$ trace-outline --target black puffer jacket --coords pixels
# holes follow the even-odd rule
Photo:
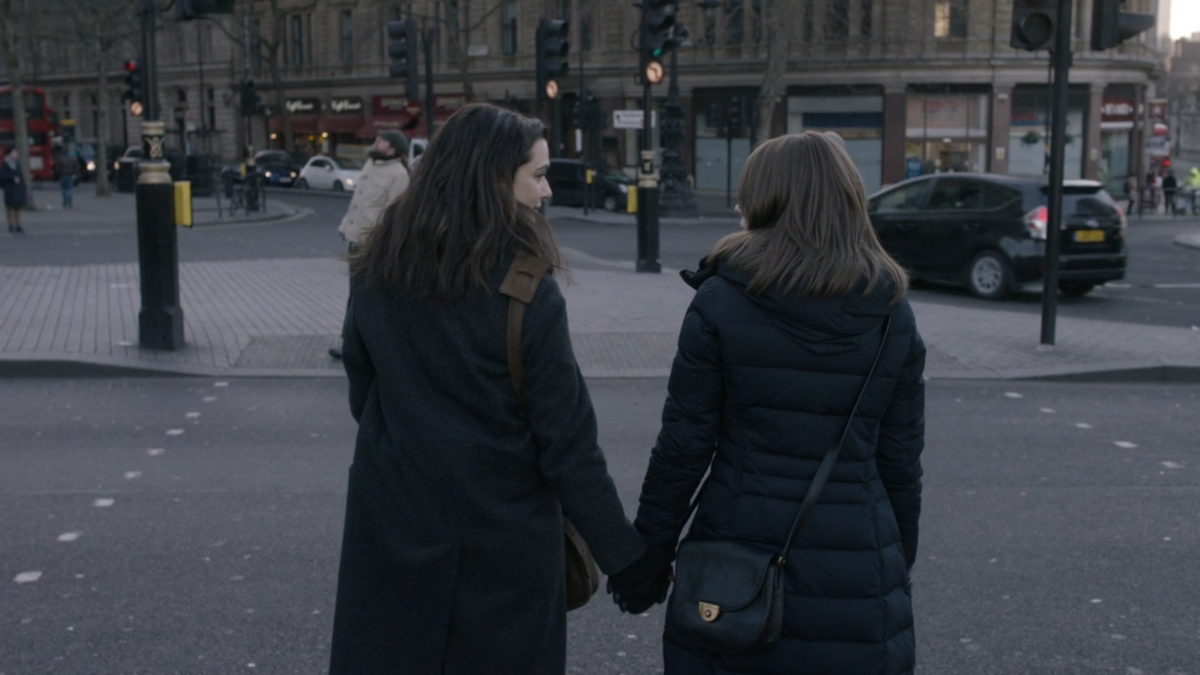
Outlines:
[[[879,346],[883,318],[892,315],[890,336],[833,472],[819,502],[788,555],[782,641],[759,653],[721,657],[683,648],[668,626],[666,640],[666,675],[752,674],[897,675],[914,670],[915,646],[908,571],[915,559],[920,505],[924,399],[923,374],[925,350],[908,303],[891,304],[889,288],[826,301],[745,293],[748,277],[724,267],[699,272],[688,280],[699,288],[684,320],[663,415],[663,426],[645,478],[636,525],[650,545],[675,545],[692,496],[712,462],[689,538],[735,540],[769,549],[780,549],[819,463],[841,432]]]

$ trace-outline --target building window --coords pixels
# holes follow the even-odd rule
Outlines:
[[[744,39],[744,25],[745,21],[744,0],[726,0],[725,7],[725,41],[726,45],[734,46],[742,44]]]
[[[937,0],[934,7],[934,34],[936,38],[967,38],[967,13],[966,0]]]
[[[803,39],[806,43],[810,43],[814,40],[815,10],[815,0],[805,0],[803,10]]]
[[[860,37],[864,39],[869,39],[872,34],[872,13],[873,5],[872,0],[860,0],[861,14],[860,33]]]
[[[763,38],[763,11],[762,0],[753,0],[753,22],[752,26],[753,40],[756,43],[761,43]]]
[[[197,30],[197,35],[199,43],[198,48],[199,54],[201,61],[212,61],[213,55],[212,26],[202,23],[198,23]]]
[[[447,16],[447,56],[451,59],[457,59],[459,55],[459,42],[460,38],[459,34],[461,29],[460,20],[460,9],[458,0],[449,0],[446,4]]]
[[[304,42],[303,19],[302,15],[293,15],[292,20],[292,66],[299,68],[304,66]]]
[[[353,19],[351,10],[343,10],[340,15],[340,49],[342,65],[349,66],[353,64],[354,58],[353,29]]]
[[[502,53],[507,56],[515,55],[517,52],[517,32],[518,28],[517,11],[517,4],[516,0],[504,0],[501,10],[501,45]]]
[[[591,51],[593,48],[593,9],[591,0],[580,0],[579,35],[580,45],[580,49],[584,51]]]
[[[252,69],[259,72],[263,66],[263,44],[261,34],[261,25],[259,19],[257,18],[251,20],[251,61]]]
[[[849,18],[850,0],[828,0],[826,8],[824,35],[826,41],[835,42],[845,42],[849,36]]]

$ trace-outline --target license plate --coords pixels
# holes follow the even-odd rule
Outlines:
[[[1102,230],[1078,230],[1074,232],[1074,240],[1077,242],[1101,242],[1105,241],[1105,232]]]

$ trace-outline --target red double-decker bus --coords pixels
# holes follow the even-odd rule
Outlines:
[[[54,136],[59,133],[59,123],[56,113],[47,106],[45,93],[43,89],[32,87],[23,87],[29,142],[30,171],[34,180],[54,180],[53,150],[52,145]],[[15,145],[14,121],[12,91],[10,87],[0,87],[0,145],[6,150]]]

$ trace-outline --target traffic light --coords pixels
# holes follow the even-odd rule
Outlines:
[[[538,100],[557,99],[559,92],[559,80],[568,76],[569,68],[567,57],[570,46],[569,39],[569,22],[565,20],[544,18],[539,21],[536,36],[536,83]]]
[[[143,67],[138,59],[131,59],[124,62],[126,90],[124,97],[129,103],[130,113],[136,116],[142,116],[146,102]]]
[[[201,18],[207,15],[216,14],[229,14],[233,13],[236,0],[175,0],[176,14],[176,20],[189,20]]]
[[[645,82],[656,84],[662,81],[665,70],[662,63],[663,57],[678,45],[674,32],[677,4],[677,0],[642,0],[641,45],[641,75]]]
[[[240,104],[242,117],[251,117],[255,115],[261,114],[264,110],[261,100],[261,96],[252,80],[242,81],[240,93]]]
[[[743,125],[743,117],[742,113],[743,101],[742,97],[738,96],[731,99],[728,104],[726,116],[727,134],[728,138],[740,137]]]
[[[1091,50],[1101,51],[1109,49],[1153,27],[1157,23],[1154,15],[1121,11],[1125,0],[1093,0]]]
[[[1014,4],[1011,28],[1010,44],[1013,48],[1034,51],[1051,47],[1056,34],[1058,9],[1060,0],[1015,0]]]
[[[388,51],[391,62],[389,68],[389,77],[405,80],[405,97],[412,100],[419,99],[417,51],[417,27],[415,21],[410,19],[387,22],[388,43]]]

